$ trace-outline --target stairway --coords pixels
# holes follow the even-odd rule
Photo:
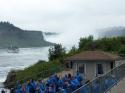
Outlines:
[[[108,92],[110,93],[125,93],[125,78],[122,80],[115,86]]]
[[[90,82],[88,82],[85,86],[85,84],[78,89],[73,92],[74,93],[125,93],[125,64],[121,64],[121,65],[117,67],[105,74],[99,77],[98,77]],[[117,90],[118,92],[115,91]]]

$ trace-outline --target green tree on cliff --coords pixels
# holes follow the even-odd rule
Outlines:
[[[52,61],[58,59],[62,59],[63,58],[65,54],[65,50],[62,46],[61,44],[55,44],[54,46],[49,49],[49,60]]]

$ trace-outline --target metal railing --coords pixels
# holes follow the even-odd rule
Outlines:
[[[78,89],[71,93],[106,93],[114,86],[122,79],[125,77],[125,64],[123,64],[121,65],[117,67],[116,67],[109,72],[99,77],[98,77],[95,79],[91,81],[86,84],[85,84]]]

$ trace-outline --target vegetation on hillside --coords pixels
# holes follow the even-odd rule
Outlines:
[[[66,55],[65,47],[64,49],[61,44],[56,44],[56,45],[50,48],[49,51],[49,58],[48,56],[49,60],[49,61],[53,61],[57,60],[61,63],[63,63],[64,56]]]
[[[104,51],[117,53],[120,54],[125,54],[124,50],[125,48],[125,37],[118,37],[106,38],[106,37],[95,40],[94,40],[92,36],[90,36],[86,38],[81,38],[79,44],[79,48],[77,49],[81,51],[84,50],[100,50]]]
[[[59,71],[64,68],[59,68],[62,66],[58,61],[54,61],[54,65],[53,62],[50,62],[40,61],[34,65],[31,66],[27,68],[25,68],[25,71],[21,70],[17,72],[19,73],[16,73],[16,80],[27,79],[31,78],[36,79],[45,78],[49,76],[53,73],[53,74],[57,71]]]

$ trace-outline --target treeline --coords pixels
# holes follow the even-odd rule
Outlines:
[[[86,50],[100,50],[104,51],[117,53],[120,54],[125,54],[125,37],[116,37],[106,38],[106,37],[95,40],[94,41],[93,36],[90,36],[86,38],[80,38],[79,46],[78,50],[82,51],[83,49],[83,51]]]
[[[0,31],[5,31],[3,32],[10,31],[21,31],[21,29],[15,26],[9,22],[7,22],[1,21],[0,24]]]
[[[63,48],[61,44],[57,44],[52,48],[49,49],[49,60],[52,61],[50,60],[54,60],[58,59],[62,61],[60,62],[63,62],[63,60],[65,57],[73,55],[82,51],[87,51],[91,50],[89,51],[96,50],[100,50],[104,51],[111,52],[119,54],[123,54],[124,56],[125,52],[125,37],[117,37],[105,38],[107,37],[96,39],[96,40],[92,37],[94,36],[90,36],[81,38],[80,39],[78,46],[78,47],[73,46],[68,53],[66,53],[65,48]]]

